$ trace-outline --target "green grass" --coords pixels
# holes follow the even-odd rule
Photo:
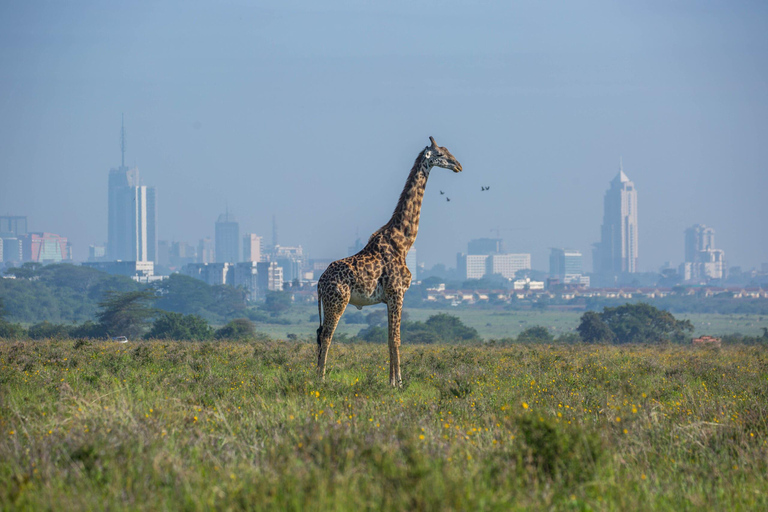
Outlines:
[[[120,344],[48,341],[0,344],[0,509],[52,510],[107,509],[466,510],[755,510],[768,508],[768,348],[732,346],[721,350],[695,350],[690,347],[502,346],[402,346],[404,389],[387,388],[388,363],[385,345],[333,345],[325,384],[314,378],[315,347],[301,343],[199,343],[161,342]]]
[[[446,309],[429,309],[405,308],[411,320],[424,321],[434,314],[446,313],[459,317],[463,323],[478,330],[481,337],[485,339],[501,339],[515,337],[526,328],[537,325],[546,326],[557,338],[560,334],[576,331],[582,312],[548,310],[542,311],[512,311],[485,309],[469,307],[459,307]],[[756,315],[684,314],[675,314],[677,319],[690,319],[695,328],[695,335],[720,335],[734,333],[755,336],[762,335],[762,327],[768,327],[768,317]],[[296,305],[285,317],[292,321],[290,325],[258,323],[257,330],[275,338],[285,339],[288,334],[295,334],[301,337],[314,337],[319,323],[309,321],[310,316],[317,314],[317,306]],[[336,332],[355,336],[365,325],[355,324],[347,324],[343,317]],[[373,308],[367,307],[361,311],[365,314],[371,312]],[[358,311],[353,306],[347,312]]]

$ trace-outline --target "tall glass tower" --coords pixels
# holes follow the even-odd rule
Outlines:
[[[108,190],[108,258],[112,260],[135,261],[155,261],[157,256],[156,209],[156,193],[154,188],[140,185],[138,169],[125,167],[125,129],[121,128],[121,165],[117,168],[112,168],[109,173]]]
[[[604,214],[601,232],[601,241],[595,245],[594,256],[594,272],[603,274],[612,275],[637,272],[638,255],[638,229],[637,192],[634,184],[621,169],[615,178],[611,181],[610,186],[604,197]]]

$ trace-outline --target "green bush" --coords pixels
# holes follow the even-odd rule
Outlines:
[[[533,469],[543,477],[570,485],[587,481],[592,478],[603,451],[599,438],[594,433],[588,432],[574,425],[567,425],[543,418],[535,418],[528,415],[518,418],[517,425],[521,432],[525,446],[527,458]]]
[[[247,319],[243,318],[239,318],[231,321],[215,332],[215,338],[221,340],[221,339],[236,340],[251,339],[255,338],[256,334],[255,328],[253,323]]]
[[[205,319],[197,315],[183,315],[179,313],[167,312],[156,318],[150,331],[145,337],[149,339],[164,339],[187,340],[201,341],[208,340],[213,338],[214,332]]]
[[[545,326],[533,326],[526,329],[519,334],[517,340],[519,342],[527,342],[550,343],[554,341],[554,337]]]

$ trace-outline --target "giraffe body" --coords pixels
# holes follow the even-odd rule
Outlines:
[[[390,355],[390,385],[396,386],[401,384],[399,347],[400,343],[400,325],[403,297],[411,282],[411,274],[406,265],[405,258],[416,237],[424,191],[431,168],[437,166],[460,172],[463,168],[447,149],[438,146],[430,136],[431,144],[418,155],[390,221],[372,235],[364,248],[355,255],[332,262],[318,280],[318,305],[321,321],[317,334],[318,350],[318,375],[324,378],[328,350],[340,318],[349,303],[361,310],[363,306],[386,303],[388,312],[388,340]]]

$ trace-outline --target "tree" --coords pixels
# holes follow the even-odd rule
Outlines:
[[[239,318],[231,321],[215,332],[215,339],[222,339],[239,340],[243,339],[254,338],[256,333],[254,324],[246,318]]]
[[[689,320],[678,321],[667,311],[660,310],[646,303],[628,304],[612,308],[606,307],[600,317],[608,326],[614,334],[617,343],[658,343],[668,341],[683,342],[686,336],[685,331],[692,332],[694,328]]]
[[[588,312],[582,315],[581,322],[577,330],[585,342],[642,343],[659,343],[667,341],[683,342],[686,338],[687,334],[693,331],[693,326],[689,320],[678,320],[667,311],[660,310],[646,303],[628,304],[615,307],[605,307],[602,313]]]
[[[517,340],[519,342],[551,343],[554,339],[554,337],[545,326],[533,326],[526,329],[519,334]]]
[[[17,339],[22,337],[26,334],[24,328],[20,325],[11,323],[5,320],[6,312],[2,297],[0,297],[0,339]]]
[[[587,311],[582,317],[577,330],[582,340],[587,343],[612,343],[615,337],[609,326],[604,322],[599,314],[593,311]]]
[[[108,292],[106,296],[98,305],[102,310],[96,315],[104,332],[111,336],[125,336],[131,338],[139,337],[145,331],[150,318],[155,315],[155,310],[150,305],[155,299],[155,294],[150,290],[123,293]]]
[[[266,294],[264,309],[273,316],[277,316],[291,308],[292,304],[292,300],[291,293],[286,291],[271,291]]]
[[[480,339],[479,335],[476,329],[464,325],[459,318],[444,313],[431,316],[424,324],[437,335],[440,340],[445,341],[475,341]]]
[[[155,319],[151,329],[145,337],[149,339],[161,339],[190,340],[201,341],[213,338],[214,332],[205,319],[197,315],[183,315],[179,313],[171,312],[165,312]]]

